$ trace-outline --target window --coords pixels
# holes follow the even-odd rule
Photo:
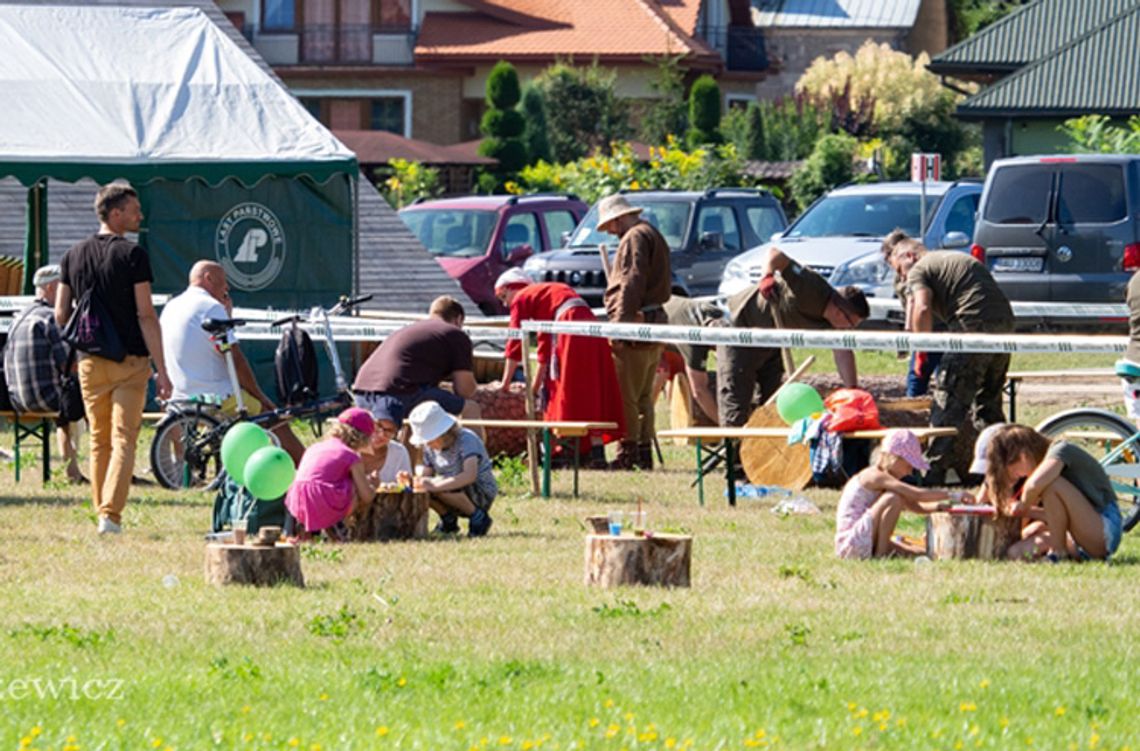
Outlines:
[[[1119,221],[1126,217],[1126,206],[1123,171],[1119,165],[1095,164],[1073,164],[1062,166],[1060,173],[1060,191],[1058,203],[1058,221],[1063,224],[1086,223],[1109,223]]]
[[[372,99],[371,106],[370,129],[385,131],[403,136],[407,135],[405,131],[405,112],[406,98],[401,96]]]
[[[749,206],[746,210],[746,217],[755,234],[761,242],[767,242],[773,234],[782,230],[785,225],[778,211],[775,207],[759,206]]]
[[[411,25],[412,10],[411,5],[413,0],[372,0],[372,14],[373,24],[376,29],[382,31],[394,30],[406,31],[410,29]]]
[[[577,223],[572,212],[563,210],[557,211],[548,211],[543,214],[550,246],[554,248],[561,247],[563,243],[562,238],[563,234],[572,232]]]
[[[296,0],[263,0],[263,17],[262,24],[263,30],[268,32],[281,31],[293,31],[296,27],[297,11]]]
[[[1024,166],[1019,165],[1002,168],[996,171],[989,187],[984,217],[987,221],[997,224],[1040,224],[1045,220],[1049,207],[1053,173],[1053,166],[1048,164]]]
[[[731,94],[726,94],[726,109],[747,109],[748,106],[756,101],[756,97],[751,95]]]
[[[945,233],[956,232],[962,232],[969,238],[973,238],[976,211],[980,196],[979,194],[972,194],[957,199],[948,212],[945,224]]]
[[[717,233],[721,236],[724,248],[735,250],[741,250],[740,231],[736,218],[731,206],[706,206],[701,209],[698,218],[698,240],[707,233]]]
[[[409,228],[433,255],[467,258],[485,255],[490,236],[498,217],[494,211],[450,209],[419,210],[410,208],[399,212],[399,216]]]
[[[532,213],[513,214],[508,220],[504,230],[502,245],[503,258],[507,258],[512,251],[527,245],[533,250],[538,247],[536,240],[539,236],[537,217]]]

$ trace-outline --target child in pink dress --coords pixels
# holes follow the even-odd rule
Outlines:
[[[285,503],[287,508],[308,533],[325,530],[335,539],[341,539],[336,530],[339,523],[347,517],[355,505],[371,499],[375,494],[375,489],[368,481],[359,451],[368,444],[375,425],[371,415],[361,408],[353,407],[342,412],[329,431],[329,436],[306,449],[298,468],[294,482],[286,494]]]
[[[922,514],[949,508],[948,497],[960,502],[966,495],[934,489],[924,491],[901,480],[914,471],[926,471],[930,466],[923,456],[918,439],[910,430],[890,430],[883,439],[876,464],[866,468],[850,479],[844,487],[837,510],[835,544],[836,554],[841,558],[863,559],[896,555],[914,555],[921,552],[891,540],[899,515],[903,509]]]

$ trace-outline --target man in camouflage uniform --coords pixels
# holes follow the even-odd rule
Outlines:
[[[886,260],[900,277],[906,279],[908,319],[913,332],[931,332],[936,319],[945,323],[949,331],[971,333],[1008,333],[1014,330],[1014,317],[1008,300],[985,265],[965,253],[957,251],[929,251],[917,240],[910,239],[896,243]],[[979,431],[989,425],[1005,421],[1002,405],[1002,393],[1010,360],[1009,353],[980,353],[946,352],[932,387],[931,427],[958,427],[971,423]],[[936,438],[926,453],[932,467],[925,479],[928,485],[943,484],[956,456],[968,455],[964,447],[954,448],[964,435]],[[919,372],[926,367],[926,353],[917,353],[914,368]]]

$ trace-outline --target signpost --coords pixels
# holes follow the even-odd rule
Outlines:
[[[940,181],[941,165],[941,158],[939,153],[913,153],[911,159],[911,181],[921,183],[920,220],[920,240],[924,239],[926,227],[926,181]]]

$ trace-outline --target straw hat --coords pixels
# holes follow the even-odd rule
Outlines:
[[[642,208],[631,205],[623,195],[618,194],[609,196],[601,200],[598,205],[598,221],[596,227],[598,231],[605,231],[605,227],[614,220],[626,215],[642,213]]]
[[[410,439],[411,443],[418,446],[440,437],[456,424],[456,419],[445,411],[436,401],[425,401],[416,406],[407,417],[407,421],[411,428],[412,433]]]

